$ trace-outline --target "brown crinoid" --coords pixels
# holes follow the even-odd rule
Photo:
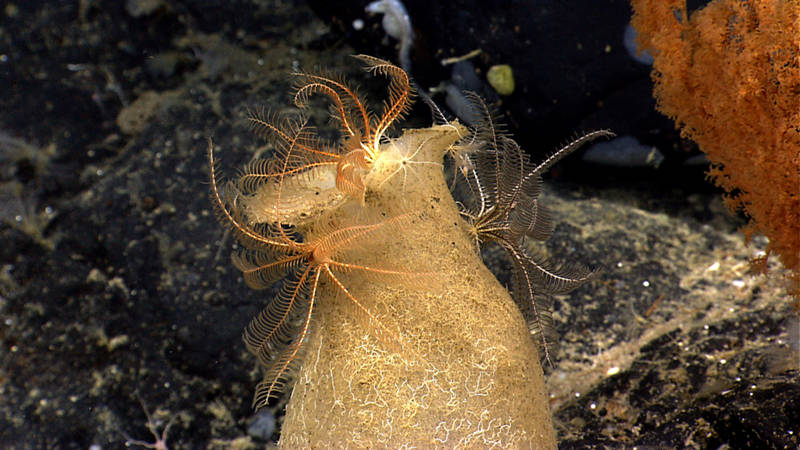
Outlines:
[[[542,174],[559,160],[589,141],[602,137],[613,137],[613,133],[607,130],[594,131],[577,138],[562,147],[539,164],[533,165],[517,143],[504,133],[504,127],[495,118],[483,100],[475,94],[468,93],[468,97],[481,117],[468,140],[472,151],[465,157],[470,159],[469,169],[462,173],[477,200],[477,206],[462,212],[470,224],[476,247],[491,243],[499,245],[507,252],[512,264],[511,293],[528,322],[531,333],[537,341],[541,357],[550,364],[555,338],[552,316],[552,294],[562,294],[568,292],[589,280],[597,272],[584,267],[558,263],[533,252],[526,244],[526,240],[545,241],[551,236],[554,227],[549,213],[539,200],[542,184]]]

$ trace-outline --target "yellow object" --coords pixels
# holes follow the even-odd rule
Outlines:
[[[501,95],[507,96],[513,94],[515,87],[515,83],[512,68],[508,65],[495,65],[490,68],[487,73],[487,80],[492,87]]]

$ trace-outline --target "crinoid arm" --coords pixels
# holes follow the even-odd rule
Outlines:
[[[267,367],[263,380],[257,387],[252,404],[257,410],[267,405],[269,401],[284,393],[294,380],[303,360],[304,345],[310,335],[320,273],[318,269],[306,269],[297,281],[287,283],[281,293],[247,328],[244,335],[244,340],[250,351],[257,355],[261,363]],[[277,305],[271,308],[277,300]]]
[[[512,256],[512,270],[511,287],[512,297],[516,302],[526,321],[530,333],[538,349],[540,359],[547,362],[552,368],[558,345],[558,336],[552,314],[553,300],[551,296],[542,292],[537,292],[536,282],[531,275],[524,262],[521,262]]]
[[[505,123],[499,119],[498,111],[494,107],[489,105],[476,92],[468,91],[464,94],[477,114],[477,119],[474,127],[477,133],[477,140],[483,142],[489,148],[496,149],[500,147],[499,141],[502,137],[507,136],[507,131]]]
[[[319,221],[314,231],[315,238],[307,244],[314,249],[314,261],[329,268],[335,275],[357,274],[359,278],[385,283],[395,280],[405,285],[416,279],[433,276],[433,272],[414,272],[402,270],[390,266],[380,267],[360,262],[373,259],[380,250],[381,244],[390,240],[403,233],[408,231],[410,221],[416,216],[417,212],[404,212],[388,218],[373,211],[368,212],[353,208],[343,210],[344,221],[337,218]]]
[[[343,193],[357,200],[360,204],[364,205],[365,197],[364,199],[366,188],[361,173],[368,168],[365,157],[365,152],[359,148],[346,153],[340,160],[337,166],[336,187]]]
[[[369,140],[368,147],[373,154],[367,155],[370,159],[374,157],[386,132],[394,122],[402,118],[411,108],[414,92],[407,73],[400,68],[382,59],[366,55],[357,55],[354,57],[364,63],[365,70],[388,77],[390,81],[388,89],[389,93],[388,99],[384,103],[383,111],[371,133],[366,136]]]
[[[506,193],[501,192],[502,185],[509,186],[510,182],[500,182],[504,178],[513,178],[513,172],[503,172],[510,164],[512,159],[522,158],[522,153],[507,158],[503,150],[503,145],[512,145],[503,140],[514,142],[506,137],[505,125],[497,117],[497,112],[487,105],[483,99],[474,92],[466,92],[465,95],[476,113],[477,118],[471,130],[471,135],[465,143],[464,155],[460,157],[466,159],[459,163],[464,167],[464,177],[470,190],[477,198],[480,211],[486,211],[494,207],[501,197],[509,197]]]
[[[210,137],[208,141],[207,153],[209,165],[210,197],[219,218],[221,222],[230,227],[237,239],[247,248],[285,248],[290,245],[280,238],[279,234],[275,233],[269,225],[251,225],[244,216],[244,209],[241,203],[241,193],[232,182],[226,183],[224,187],[220,187],[220,180],[217,168],[217,162],[214,156],[213,143]]]
[[[521,195],[515,208],[510,211],[508,218],[508,239],[512,241],[518,241],[526,237],[530,238],[537,241],[545,241],[551,237],[555,227],[551,214],[538,198],[541,187],[542,181],[540,177],[535,177],[529,179],[527,184],[535,184],[535,187],[527,188],[523,188],[525,194]]]
[[[240,252],[232,254],[232,260],[235,267],[241,271],[248,286],[258,290],[265,289],[305,264],[303,253],[289,254],[281,249],[261,249]]]
[[[309,271],[298,272],[292,278],[288,279],[282,284],[278,295],[272,299],[269,303],[250,323],[244,332],[243,339],[247,348],[258,358],[260,363],[266,366],[270,366],[277,354],[285,348],[293,339],[297,330],[297,318],[303,314],[310,300],[309,295]]]
[[[587,143],[600,138],[612,138],[617,135],[613,132],[606,129],[602,129],[589,132],[576,137],[565,144],[542,161],[536,165],[530,173],[530,176],[541,175],[556,163],[581,147]]]
[[[330,112],[331,119],[338,123],[345,139],[349,137],[359,137],[370,134],[372,116],[358,90],[339,75],[323,72],[319,74],[303,72],[293,73],[296,77],[294,100],[296,106],[303,109],[307,108],[311,97],[319,94],[327,97],[331,101]]]
[[[553,346],[557,337],[552,317],[552,302],[551,295],[567,293],[593,278],[597,272],[586,268],[555,264],[542,257],[537,256],[530,251],[519,246],[502,243],[503,247],[508,251],[512,264],[512,298],[516,301],[528,323],[532,335],[539,346],[540,356],[552,366]]]
[[[327,165],[335,166],[340,156],[336,145],[328,142],[319,137],[315,128],[309,124],[306,117],[279,119],[262,110],[255,113],[251,113],[248,119],[252,130],[258,136],[267,138],[275,145],[276,153],[270,160],[248,164],[239,180],[241,187],[248,190],[254,190],[263,183],[270,180],[300,174],[312,168]]]
[[[290,276],[284,281],[277,296],[253,319],[243,333],[243,340],[248,350],[256,356],[261,364],[267,368],[263,380],[258,386],[254,401],[254,407],[259,408],[265,406],[269,400],[282,394],[293,378],[302,361],[302,347],[310,331],[313,310],[316,299],[319,277],[319,268],[308,264],[308,254],[299,253],[273,261],[268,259],[260,260],[258,256],[253,256],[244,262],[238,263],[250,285],[257,288],[265,286],[282,272],[290,272]],[[276,270],[280,266],[282,271]]]
[[[253,222],[264,223],[279,222],[297,225],[310,220],[321,211],[334,207],[344,201],[342,193],[357,196],[356,189],[343,189],[344,177],[354,185],[363,184],[360,180],[360,173],[345,173],[342,169],[343,158],[338,149],[316,137],[314,128],[309,126],[306,119],[294,120],[285,120],[279,125],[273,125],[277,122],[264,113],[249,118],[255,128],[272,137],[276,145],[277,153],[273,159],[253,161],[245,166],[237,181],[248,218]]]

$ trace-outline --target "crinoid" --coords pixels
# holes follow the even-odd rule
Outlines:
[[[278,156],[275,160],[250,163],[240,181],[248,183],[254,180],[258,183],[280,176],[289,176],[304,173],[307,178],[330,178],[330,169],[335,168],[335,185],[339,192],[358,200],[363,204],[365,189],[363,175],[378,158],[380,147],[388,129],[410,109],[413,97],[413,91],[407,74],[401,69],[382,59],[364,55],[356,55],[368,72],[389,77],[388,94],[380,116],[371,112],[365,98],[358,93],[357,89],[339,76],[330,74],[296,73],[297,81],[294,102],[297,107],[303,109],[307,108],[311,97],[319,93],[331,101],[330,110],[331,118],[338,123],[341,139],[334,143],[320,139],[302,116],[299,120],[279,119],[263,111],[250,116],[250,120],[253,130],[259,134],[271,137],[278,150]],[[276,161],[281,161],[283,168],[277,169],[270,165]]]
[[[481,245],[492,243],[500,245],[509,255],[512,265],[512,295],[528,322],[531,333],[539,345],[541,357],[552,365],[551,350],[555,332],[551,316],[552,301],[549,295],[569,292],[592,277],[596,272],[583,267],[556,263],[531,251],[525,243],[527,239],[546,241],[552,234],[554,227],[549,213],[539,201],[542,184],[541,175],[555,163],[587,142],[602,137],[610,137],[614,134],[606,130],[595,131],[579,137],[561,148],[537,165],[532,165],[517,143],[505,134],[502,126],[482,99],[471,92],[468,96],[482,117],[469,138],[472,146],[477,141],[480,149],[469,156],[472,160],[465,177],[471,190],[477,198],[477,207],[461,211],[471,225],[471,233],[479,250]]]
[[[369,331],[391,348],[403,348],[403,341],[390,330],[352,294],[341,280],[341,275],[352,272],[368,278],[393,277],[403,279],[406,285],[426,274],[371,267],[345,261],[368,249],[369,245],[397,232],[397,228],[408,218],[408,214],[380,220],[365,218],[351,224],[343,224],[321,218],[305,226],[301,235],[292,223],[281,221],[281,194],[285,176],[291,171],[286,170],[293,148],[288,146],[275,181],[276,193],[267,197],[274,199],[274,222],[253,224],[242,204],[248,193],[240,191],[240,186],[249,186],[250,182],[246,179],[237,186],[232,182],[220,187],[216,169],[212,143],[209,139],[208,150],[210,169],[211,198],[222,220],[230,226],[246,250],[233,256],[234,265],[241,270],[248,285],[255,289],[266,289],[280,280],[284,280],[279,293],[249,325],[244,333],[244,340],[247,347],[267,369],[254,397],[254,406],[259,409],[283,391],[292,380],[302,361],[302,349],[311,331],[316,303],[320,299],[323,280],[336,292],[343,294],[356,308],[357,314],[364,317]],[[414,354],[413,348],[404,350]]]

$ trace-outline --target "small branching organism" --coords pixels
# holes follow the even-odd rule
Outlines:
[[[39,147],[29,143],[22,139],[14,137],[1,130],[0,131],[0,169],[0,177],[6,177],[12,175],[5,173],[5,170],[12,168],[17,164],[24,161],[29,161],[37,175],[44,173],[45,168],[55,153],[55,145],[51,145],[46,147]]]
[[[43,148],[30,144],[24,140],[11,136],[0,130],[0,223],[4,223],[23,232],[44,248],[50,250],[54,249],[56,237],[45,237],[45,230],[54,216],[52,207],[46,207],[40,211],[36,203],[36,183],[27,183],[23,184],[17,181],[5,181],[16,177],[20,165],[33,167],[34,182],[41,177],[47,165],[55,152],[55,146],[51,145]]]
[[[26,187],[16,181],[4,183],[0,183],[0,223],[4,223],[23,232],[44,248],[51,250],[55,247],[54,240],[45,236],[45,230],[53,216],[51,207],[38,212],[35,197],[32,192],[25,192]]]
[[[150,449],[159,450],[168,450],[167,441],[170,431],[179,415],[171,415],[165,426],[162,420],[155,418],[153,413],[151,413],[141,395],[137,392],[137,397],[144,413],[146,418],[146,426],[154,438],[154,442],[148,442],[143,440],[135,439],[125,432],[120,430],[120,432],[126,440],[125,446],[137,446]],[[163,427],[159,433],[159,429],[163,424]]]
[[[533,252],[526,246],[526,240],[545,241],[553,234],[554,226],[549,213],[539,200],[542,184],[542,174],[555,163],[584,144],[597,138],[615,136],[608,130],[595,131],[574,139],[537,165],[532,165],[517,143],[505,134],[504,128],[480,97],[468,92],[468,97],[480,114],[480,118],[472,134],[467,138],[470,148],[479,147],[463,157],[471,162],[463,172],[470,189],[477,199],[477,208],[462,211],[470,224],[477,251],[483,245],[491,243],[499,245],[507,252],[512,264],[511,293],[528,322],[531,333],[538,342],[541,357],[552,366],[552,355],[555,331],[553,324],[551,295],[569,292],[590,279],[596,272],[587,268],[557,263]]]

